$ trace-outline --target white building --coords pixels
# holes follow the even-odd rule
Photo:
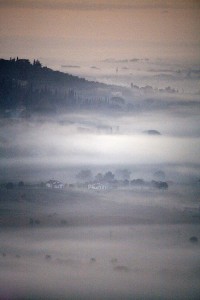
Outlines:
[[[92,184],[88,184],[88,190],[107,190],[108,187],[106,187],[108,186],[100,183],[90,183]]]

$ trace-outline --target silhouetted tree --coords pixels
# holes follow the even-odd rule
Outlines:
[[[198,238],[195,236],[191,236],[193,237],[190,237],[189,241],[192,243],[197,243],[198,242]]]
[[[99,173],[95,176],[95,180],[101,182],[103,179],[103,175],[100,173]]]
[[[125,179],[123,182],[124,187],[125,186],[129,186],[129,180]]]
[[[153,180],[152,183],[153,187],[160,189],[168,189],[168,183],[166,182],[161,181],[157,181]]]
[[[134,179],[131,181],[131,185],[136,186],[141,186],[145,184],[143,183],[145,183],[143,179]]]
[[[44,182],[40,182],[39,185],[42,189],[43,188],[46,186]]]
[[[42,65],[39,60],[35,60],[34,58],[33,65],[35,67],[41,68],[42,66]]]
[[[24,187],[24,183],[25,182],[21,181],[18,183],[18,187],[21,187],[19,188]]]
[[[108,182],[112,182],[114,179],[115,175],[110,171],[109,171],[105,173],[103,177],[104,180]]]
[[[12,182],[8,182],[6,185],[6,188],[9,189],[13,189],[14,188],[14,184]]]
[[[93,179],[92,178],[92,174],[91,170],[87,169],[83,170],[81,170],[76,176],[77,179],[82,181],[85,180],[85,181]]]

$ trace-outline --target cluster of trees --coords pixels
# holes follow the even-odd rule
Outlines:
[[[132,82],[131,84],[131,88],[134,89],[135,89],[144,93],[153,93],[157,92],[164,93],[169,93],[171,94],[178,93],[178,90],[175,89],[169,86],[166,87],[162,89],[154,88],[153,87],[148,85],[141,87],[138,86],[133,84]]]
[[[160,189],[168,189],[168,184],[166,181],[158,180],[152,180],[151,182],[147,182],[144,180],[140,178],[130,180],[131,171],[127,169],[123,169],[117,170],[115,174],[110,171],[105,172],[104,174],[100,173],[97,173],[94,177],[90,169],[83,169],[85,170],[81,170],[76,176],[76,180],[86,183],[90,182],[107,183],[111,184],[113,186],[135,186],[142,187],[149,186]],[[157,178],[162,177],[163,180],[165,175],[163,171],[158,171],[154,173],[154,176],[157,176]]]
[[[131,171],[127,169],[121,169],[116,171],[116,175],[110,171],[105,172],[104,174],[102,173],[98,173],[94,176],[93,177],[92,171],[88,169],[83,169],[85,170],[81,170],[76,176],[77,179],[83,181],[89,181],[94,180],[100,182],[113,182],[116,178],[116,177],[120,180],[128,180],[130,179]]]
[[[78,183],[86,184],[89,183],[100,183],[104,184],[107,183],[114,187],[121,186],[129,186],[142,187],[149,186],[154,187],[160,189],[168,189],[168,184],[165,180],[165,172],[159,170],[153,173],[154,180],[150,182],[145,181],[144,179],[140,178],[131,179],[131,172],[130,170],[125,168],[126,169],[119,169],[114,173],[111,171],[107,171],[104,173],[98,172],[97,174],[93,175],[92,171],[89,169],[83,169],[79,171],[76,175],[76,179]],[[9,182],[3,184],[0,186],[9,189],[18,188],[22,188],[26,186],[24,182],[22,180],[17,183]],[[46,187],[45,183],[43,182],[42,182],[38,185],[33,185],[41,188]],[[74,185],[69,183],[69,187],[73,187]],[[66,186],[68,186],[67,183]]]
[[[1,183],[1,187],[3,187],[9,190],[10,190],[16,187],[21,188],[25,186],[24,182],[22,181],[20,181],[16,184],[12,183],[14,182],[9,182],[2,184]]]

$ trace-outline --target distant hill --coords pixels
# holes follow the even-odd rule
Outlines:
[[[64,73],[59,71],[55,71],[49,68],[42,66],[39,60],[34,60],[32,64],[28,59],[16,59],[9,59],[11,60],[0,59],[0,79],[2,80],[3,78],[22,81],[35,82],[46,84],[57,84],[61,85],[65,84],[71,87],[76,86],[83,86],[85,87],[91,85],[98,86],[103,84],[88,81],[83,78],[79,78],[79,77]]]
[[[42,65],[39,60],[34,60],[32,64],[28,59],[17,59],[8,60],[0,59],[0,111],[9,113],[14,110],[30,112],[55,112],[65,108],[67,110],[75,108],[94,108],[96,105],[100,107],[109,105],[109,98],[111,88],[105,84],[91,81],[58,71],[55,71]]]

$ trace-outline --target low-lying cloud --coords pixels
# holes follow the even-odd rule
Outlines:
[[[111,118],[107,120],[107,124],[113,128],[113,133],[104,132],[104,128],[107,129],[106,125],[99,133],[98,123],[87,122],[82,119],[83,133],[80,133],[80,120],[76,119],[74,124],[62,125],[56,122],[47,121],[43,123],[27,121],[15,124],[15,123],[3,127],[1,133],[2,141],[0,145],[1,151],[1,167],[12,166],[25,167],[38,166],[42,169],[43,168],[53,167],[58,169],[64,166],[91,165],[103,165],[110,164],[114,165],[153,164],[179,164],[190,163],[194,164],[199,163],[200,143],[200,135],[194,136],[190,136],[190,132],[196,123],[191,124],[188,135],[182,136],[181,133],[183,122],[177,122],[176,130],[179,135],[170,134],[175,127],[175,123],[166,125],[159,126],[161,120],[153,120],[147,116],[143,120],[136,116],[131,125],[130,119],[134,116],[126,119],[126,117],[119,119],[118,127],[111,123],[115,120]],[[147,130],[158,130],[161,134],[157,136],[149,135],[144,132],[145,128]],[[114,131],[115,127],[120,131]]]

